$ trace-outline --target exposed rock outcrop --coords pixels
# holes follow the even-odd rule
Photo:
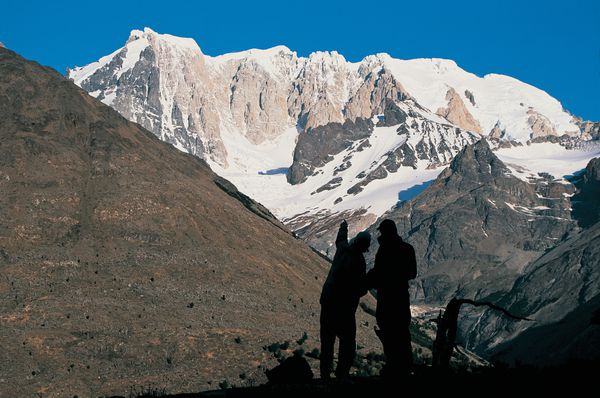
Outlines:
[[[411,98],[409,94],[384,65],[380,65],[379,68],[374,68],[371,64],[369,68],[359,68],[359,75],[362,79],[359,87],[349,100],[344,109],[344,115],[352,120],[358,118],[369,118],[376,114],[383,114],[387,109],[389,114],[393,104],[404,101]],[[386,123],[391,123],[391,120]]]
[[[595,158],[589,162],[586,168],[575,183],[578,190],[577,194],[573,196],[572,200],[573,214],[573,218],[576,219],[581,227],[586,228],[600,221],[600,158]]]
[[[340,123],[331,123],[326,125],[313,128],[300,135],[295,149],[293,163],[290,168],[287,175],[287,180],[292,184],[298,184],[304,182],[317,168],[321,167],[333,159],[334,155],[338,154],[349,147],[356,141],[363,139],[368,138],[373,129],[373,123],[368,119],[358,119],[354,122],[348,120],[342,124]]]
[[[498,121],[488,135],[490,139],[499,140],[501,140],[505,135],[505,130],[501,128],[500,123],[499,121]]]
[[[551,135],[553,136],[558,135],[556,131],[548,118],[540,114],[531,108],[526,112],[529,116],[528,121],[532,131],[532,138],[542,137]]]
[[[448,103],[447,107],[438,109],[436,113],[449,121],[455,125],[463,129],[481,134],[482,130],[480,125],[469,112],[461,98],[454,88],[449,88],[446,94],[446,99]]]
[[[441,305],[454,296],[483,300],[509,290],[513,282],[525,265],[551,247],[575,226],[568,212],[568,198],[564,195],[574,192],[572,186],[554,182],[553,178],[540,176],[537,181],[525,182],[512,175],[510,171],[494,154],[485,140],[468,146],[457,155],[450,165],[427,189],[414,199],[402,204],[381,217],[394,219],[403,235],[416,248],[419,276],[413,292],[413,299]],[[369,256],[376,252],[376,246],[370,250]]]
[[[600,358],[600,294],[583,304],[579,305],[560,320],[545,324],[532,326],[516,337],[494,348],[491,352],[492,357],[494,361],[511,365],[531,365],[542,367],[561,365],[569,367],[576,363],[581,363],[587,369],[594,369],[590,366],[586,366],[587,363],[597,363]]]
[[[468,90],[465,90],[465,95],[469,100],[473,106],[476,106],[475,98],[472,92]]]

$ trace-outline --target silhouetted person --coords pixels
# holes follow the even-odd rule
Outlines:
[[[358,306],[360,297],[366,294],[366,265],[363,253],[367,251],[371,240],[370,234],[366,231],[360,232],[349,244],[347,239],[348,231],[347,221],[343,221],[340,226],[336,240],[336,252],[327,278],[324,284],[320,300],[321,305],[320,326],[321,351],[320,364],[320,371],[322,379],[329,379],[332,371],[334,343],[337,336],[339,340],[339,348],[338,365],[335,372],[336,377],[341,378],[347,377],[354,359],[356,347],[356,328],[355,313]]]
[[[409,330],[411,319],[408,281],[416,277],[416,259],[413,247],[407,243],[398,235],[396,226],[393,220],[387,219],[382,221],[378,228],[381,234],[378,238],[379,248],[376,255],[373,269],[369,271],[367,276],[368,286],[377,290],[377,301],[376,318],[379,329],[376,333],[382,342],[386,361],[383,372],[384,376],[391,376],[408,373],[412,365],[412,355],[410,329]]]

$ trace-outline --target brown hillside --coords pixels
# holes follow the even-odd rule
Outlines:
[[[159,388],[171,393],[215,388],[222,379],[237,379],[241,373],[257,378],[270,355],[261,348],[273,342],[300,338],[305,330],[313,347],[318,344],[318,295],[329,264],[281,227],[264,208],[248,199],[227,182],[218,178],[203,161],[178,151],[93,98],[54,71],[24,59],[0,47],[0,342],[0,396],[92,396],[129,393],[130,388]],[[371,327],[361,326],[362,344]]]

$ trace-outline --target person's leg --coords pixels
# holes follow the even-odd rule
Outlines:
[[[387,343],[386,362],[389,366],[391,371],[397,374],[407,374],[412,370],[413,360],[410,329],[411,319],[410,308],[408,304],[405,307],[405,312],[404,316],[391,318],[387,321],[390,336],[392,336]]]
[[[344,314],[344,318],[341,325],[342,326],[339,333],[339,359],[335,374],[339,378],[343,378],[348,376],[352,365],[353,364],[356,350],[356,323],[354,313],[349,311],[348,313]]]
[[[320,364],[320,372],[322,380],[330,378],[333,366],[333,358],[334,346],[336,335],[334,328],[332,326],[333,321],[331,318],[332,312],[322,305],[320,319],[320,339],[321,343]]]
[[[382,342],[385,359],[384,375],[392,377],[404,373],[404,370],[409,371],[412,364],[412,357],[411,340],[409,328],[409,321],[398,319],[397,314],[384,314],[377,319],[380,330],[379,336]]]

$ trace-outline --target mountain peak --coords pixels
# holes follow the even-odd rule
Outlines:
[[[160,41],[176,48],[196,52],[202,54],[201,49],[193,38],[188,38],[159,33],[148,27],[144,27],[144,29],[142,30],[135,29],[131,31],[128,39],[125,45],[138,40],[145,39],[152,43]]]
[[[456,62],[454,60],[442,58],[428,58],[427,60],[434,64],[436,67],[441,68],[460,68]]]
[[[140,39],[145,38],[149,35],[156,34],[158,34],[150,28],[148,27],[144,27],[143,30],[135,29],[131,30],[129,37],[126,43],[129,43]]]
[[[276,46],[266,49],[265,51],[271,52],[279,54],[280,53],[293,53],[291,49],[284,45],[276,45]]]
[[[213,56],[208,57],[218,64],[235,60],[242,60],[246,59],[253,60],[263,65],[267,65],[277,58],[285,58],[289,57],[293,58],[296,57],[296,53],[283,45],[278,45],[270,48],[262,49],[254,48],[242,51]],[[267,69],[271,69],[271,67],[267,67]]]
[[[489,174],[495,175],[506,171],[507,169],[503,162],[494,154],[486,139],[483,138],[474,144],[465,146],[461,152],[453,159],[450,165],[450,170],[454,173],[458,172],[462,175],[470,175],[474,177],[478,177]]]
[[[283,45],[277,45],[271,48],[261,49],[255,48],[240,52],[234,54],[242,55],[248,57],[274,57],[282,55],[291,55],[296,54],[287,47]]]
[[[142,30],[135,29],[131,31],[129,37],[127,41],[127,43],[137,40],[143,37],[144,33]]]
[[[312,53],[308,56],[308,59],[312,61],[316,61],[335,60],[341,62],[346,62],[346,60],[343,55],[334,50],[335,51],[316,51]]]

